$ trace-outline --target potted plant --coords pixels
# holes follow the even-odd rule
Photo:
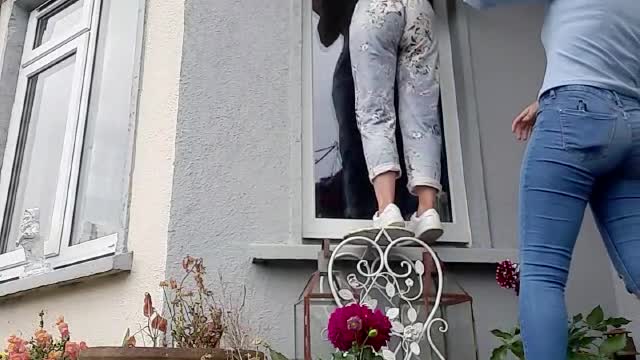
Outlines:
[[[598,306],[587,315],[579,314],[574,316],[568,324],[569,339],[567,352],[569,360],[595,360],[624,359],[627,355],[634,359],[636,353],[633,341],[622,327],[631,323],[627,319],[620,317],[605,317],[602,307]],[[519,359],[524,360],[524,349],[519,326],[510,331],[496,329],[491,332],[502,343],[491,353],[491,360],[500,360],[507,359],[509,353]],[[515,291],[519,296],[520,282],[519,265],[507,260],[499,264],[496,273],[496,280],[501,287]]]
[[[207,359],[214,360],[264,359],[266,347],[257,342],[252,342],[243,326],[241,319],[244,300],[244,290],[241,297],[235,300],[240,306],[228,305],[206,286],[205,281],[206,269],[201,258],[187,257],[182,261],[183,275],[180,280],[170,279],[160,283],[164,296],[164,312],[155,308],[150,294],[145,294],[142,312],[146,322],[134,333],[127,330],[121,347],[98,347],[85,350],[80,355],[81,360],[151,360],[160,359],[195,360]],[[279,356],[275,351],[269,351],[270,356]]]
[[[70,341],[69,327],[63,317],[59,317],[56,323],[56,326],[60,336],[56,338],[45,329],[44,310],[39,313],[40,321],[39,326],[30,339],[26,340],[18,336],[14,335],[8,338],[6,349],[0,355],[0,360],[76,360],[80,351],[88,349],[85,341],[77,342]]]

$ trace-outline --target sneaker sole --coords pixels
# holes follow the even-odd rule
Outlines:
[[[405,228],[403,224],[392,224],[384,229],[392,241],[399,238],[406,237],[414,237],[415,235],[413,232]],[[360,229],[349,233],[343,239],[348,239],[354,237],[364,237],[371,240],[371,241],[375,241],[376,238],[382,230],[375,228],[368,228],[364,229]],[[385,246],[389,244],[389,240],[385,235],[381,235],[378,240],[378,245]],[[357,240],[352,243],[359,245],[370,245],[370,243],[364,240],[358,241]]]
[[[443,229],[439,229],[435,228],[437,229],[431,229],[427,230],[418,236],[417,237],[418,239],[422,241],[428,245],[431,245],[437,242],[438,239],[442,236],[444,232]]]

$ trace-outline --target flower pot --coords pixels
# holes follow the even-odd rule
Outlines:
[[[97,347],[84,350],[80,353],[79,360],[161,360],[165,359],[182,360],[264,360],[264,354],[258,351],[239,350],[237,351],[218,349],[196,349],[174,348],[146,348],[142,347],[138,348],[108,347]]]

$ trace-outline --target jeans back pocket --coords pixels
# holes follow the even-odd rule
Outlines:
[[[588,153],[602,153],[611,144],[614,134],[617,120],[619,116],[616,111],[604,112],[593,112],[588,110],[585,103],[581,99],[575,109],[568,107],[559,109],[564,149]]]

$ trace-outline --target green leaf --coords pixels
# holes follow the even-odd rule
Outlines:
[[[361,355],[362,353],[361,359],[366,360],[372,360],[375,358],[376,354],[374,353],[372,348],[368,346],[365,346],[362,350]]]
[[[599,337],[587,336],[579,338],[578,338],[573,341],[570,341],[570,346],[573,348],[581,349],[593,344],[595,340],[599,339]]]
[[[509,340],[515,336],[511,334],[497,329],[495,329],[491,331],[492,334],[497,337],[505,340]]]
[[[579,322],[583,320],[583,316],[582,314],[578,314],[573,317],[573,322],[574,324]]]
[[[586,322],[582,321],[576,324],[571,324],[570,327],[569,334],[571,335],[579,332],[583,330],[589,331],[589,327],[584,323]]]
[[[586,322],[590,327],[594,327],[598,325],[603,322],[604,318],[604,314],[603,310],[601,306],[597,306],[597,307],[593,309],[591,313],[587,316],[586,321]]]
[[[519,340],[511,344],[509,350],[519,359],[523,360],[525,359],[524,354],[524,347],[522,341]]]
[[[588,330],[578,330],[577,332],[570,334],[569,338],[569,342],[572,342],[577,341],[582,338],[588,334]]]
[[[491,355],[490,360],[505,360],[507,357],[508,352],[508,348],[505,344],[493,350],[492,354]]]
[[[568,357],[569,360],[593,360],[598,359],[598,356],[595,355],[582,352],[578,352],[576,353],[570,353]]]
[[[271,360],[289,360],[286,356],[281,353],[276,351],[270,348],[269,353]]]
[[[605,324],[617,328],[619,328],[623,326],[627,325],[632,322],[631,321],[625,318],[619,317],[617,318],[610,318],[605,321]]]
[[[605,323],[598,325],[593,328],[593,330],[603,333],[605,333],[607,331],[608,327]]]
[[[355,355],[349,352],[343,352],[339,351],[332,354],[332,359],[335,360],[354,360],[356,359]]]
[[[600,346],[599,350],[600,354],[609,355],[617,353],[625,348],[627,339],[625,334],[620,334],[607,338]]]

